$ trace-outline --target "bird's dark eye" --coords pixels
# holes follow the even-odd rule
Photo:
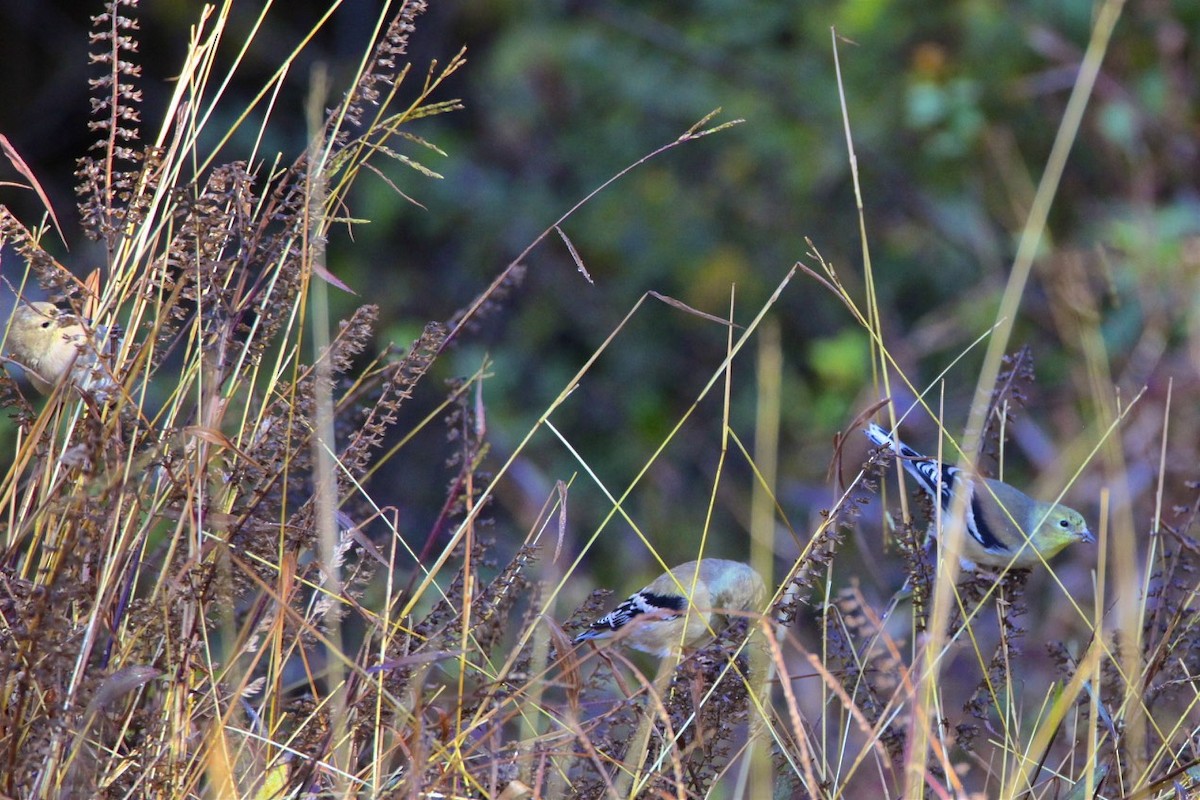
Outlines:
[[[47,319],[40,324],[41,329],[48,329],[53,323],[53,321]]]
[[[1058,523],[1060,528],[1066,529],[1070,527],[1070,521],[1064,518]]]

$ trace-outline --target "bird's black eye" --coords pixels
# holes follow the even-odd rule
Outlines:
[[[47,319],[40,324],[41,329],[47,329],[53,324],[52,320]]]
[[[1070,527],[1070,521],[1064,518],[1058,523],[1060,528],[1066,529]]]

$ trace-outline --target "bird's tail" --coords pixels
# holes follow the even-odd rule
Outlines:
[[[939,503],[944,510],[949,510],[953,501],[954,487],[962,481],[966,481],[966,491],[970,491],[970,480],[964,477],[958,468],[917,452],[875,423],[870,423],[864,432],[877,446],[890,448],[897,455],[906,471],[918,480],[924,490]]]
[[[877,424],[873,422],[868,424],[865,433],[872,442],[879,447],[887,447],[903,459],[926,459],[927,457],[919,453],[906,445],[896,437]]]

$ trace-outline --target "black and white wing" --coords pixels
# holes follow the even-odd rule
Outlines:
[[[605,638],[613,635],[631,623],[641,618],[663,621],[679,618],[687,607],[687,599],[681,595],[661,594],[642,590],[632,595],[616,607],[613,611],[591,623],[585,630],[575,637],[574,642],[579,643],[590,639]]]

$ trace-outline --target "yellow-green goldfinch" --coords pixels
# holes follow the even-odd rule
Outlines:
[[[760,612],[766,591],[763,579],[754,569],[741,562],[710,558],[690,562],[677,566],[628,598],[608,614],[592,623],[574,639],[576,643],[594,639],[613,639],[636,649],[663,657],[695,645],[712,635],[713,615],[725,612]]]
[[[967,492],[965,528],[961,558],[964,568],[975,570],[976,566],[1029,568],[1041,563],[1076,541],[1090,543],[1095,541],[1080,513],[1063,505],[1038,501],[1002,481],[985,478],[981,490],[975,491],[975,481],[961,469],[917,453],[879,426],[871,422],[865,433],[877,446],[892,449],[919,486],[939,504],[943,514],[951,513],[956,493]],[[930,531],[936,537],[935,523],[931,522]]]
[[[48,302],[19,302],[13,314],[6,342],[6,348],[16,362],[23,367],[30,381],[40,393],[49,394],[64,379],[80,390],[102,397],[116,385],[100,360],[110,351],[110,337],[106,331],[98,330],[94,333],[96,345],[90,340],[88,332],[75,315]]]

